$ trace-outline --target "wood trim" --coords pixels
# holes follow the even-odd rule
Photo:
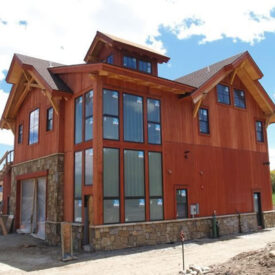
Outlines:
[[[16,181],[20,181],[33,178],[46,177],[48,176],[48,170],[43,170],[45,171],[41,171],[30,173],[25,174],[16,176]]]

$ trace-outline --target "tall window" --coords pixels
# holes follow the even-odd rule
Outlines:
[[[117,91],[108,90],[104,89],[103,92],[103,135],[104,139],[111,139],[118,140],[119,138],[119,109],[118,105],[119,99],[119,95]]]
[[[91,148],[85,150],[85,185],[92,185],[93,183],[93,149]]]
[[[85,94],[85,141],[91,140],[93,137],[93,91],[91,91]]]
[[[148,142],[152,144],[161,144],[161,133],[160,114],[160,101],[155,99],[147,99],[147,116],[148,136]]]
[[[137,63],[136,58],[127,56],[124,56],[123,59],[123,66],[129,68],[133,69],[137,69]]]
[[[142,151],[124,150],[124,178],[125,200],[125,222],[144,221],[145,219],[145,202],[144,179],[144,152]]]
[[[246,107],[245,99],[245,95],[244,91],[236,89],[234,89],[234,106],[236,106],[236,107],[245,109]]]
[[[152,71],[151,67],[151,63],[146,61],[139,60],[138,65],[139,63],[139,71],[143,72],[148,73],[150,74]]]
[[[162,158],[161,153],[157,152],[150,152],[148,153],[149,163],[149,185],[150,207],[150,220],[159,220],[163,219],[163,202],[162,181]]]
[[[119,149],[108,148],[104,148],[103,151],[103,199],[104,219],[104,223],[118,223],[120,219],[120,210],[119,187]]]
[[[224,85],[218,84],[217,87],[217,92],[218,102],[221,103],[230,105],[230,92],[229,87]]]
[[[18,144],[22,144],[23,140],[23,124],[20,124],[18,127]]]
[[[81,95],[80,97],[76,98],[75,103],[75,143],[77,144],[82,142],[82,113],[83,105],[82,107],[83,101],[83,99]]]
[[[137,142],[143,142],[143,98],[139,96],[136,96],[128,94],[123,94],[123,111],[124,117],[123,115],[124,129],[124,140],[126,141]]]
[[[262,121],[256,121],[256,137],[258,142],[264,142],[264,138],[263,125]]]
[[[208,114],[208,110],[204,108],[200,108],[199,111],[199,127],[200,133],[207,134],[209,134],[209,123]]]
[[[47,120],[46,131],[50,131],[53,130],[53,108],[51,107],[52,108],[48,108],[47,111]]]
[[[177,209],[176,216],[178,218],[187,218],[188,216],[187,191],[186,189],[177,189],[176,192],[176,202],[177,206],[176,211]]]
[[[38,142],[39,123],[39,109],[36,109],[30,113],[29,130],[29,144],[34,144]]]
[[[82,222],[82,176],[82,152],[75,152],[74,171],[74,221],[77,222]]]

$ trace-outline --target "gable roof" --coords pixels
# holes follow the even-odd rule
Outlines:
[[[176,81],[193,86],[197,88],[198,88],[208,80],[212,77],[225,66],[230,64],[237,60],[243,53],[241,53],[234,56],[228,58],[216,63],[198,70],[186,75],[174,80]]]
[[[151,58],[155,58],[159,63],[168,62],[170,58],[151,48],[146,46],[135,43],[132,42],[124,39],[119,38],[113,35],[108,34],[97,31],[97,32],[90,47],[85,56],[84,61],[88,63],[92,58],[92,57],[97,55],[97,49],[98,47],[102,47],[102,45],[107,44],[111,46],[112,47],[122,48],[142,54],[142,55],[146,55]]]

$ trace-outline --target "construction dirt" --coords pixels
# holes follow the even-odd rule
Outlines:
[[[78,259],[70,262],[61,262],[61,251],[59,247],[50,247],[44,242],[27,235],[11,234],[7,236],[0,236],[0,275],[13,274],[22,274],[26,273],[35,274],[113,274],[180,274],[182,269],[182,248],[180,243],[155,246],[143,248],[134,248],[117,251],[90,253],[82,253],[77,255]],[[194,265],[204,267],[211,267],[210,274],[224,274],[228,275],[251,274],[275,274],[275,265],[272,251],[275,250],[275,228],[264,230],[251,234],[232,235],[215,240],[211,239],[202,239],[194,241],[186,242],[184,246],[185,254],[185,266]]]

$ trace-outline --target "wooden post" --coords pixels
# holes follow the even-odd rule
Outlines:
[[[2,232],[3,235],[7,235],[8,233],[5,226],[2,216],[0,216],[0,225]]]

